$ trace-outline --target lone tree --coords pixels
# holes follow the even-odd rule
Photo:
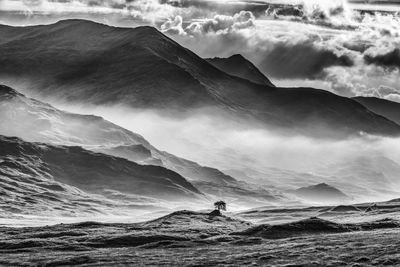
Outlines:
[[[226,211],[226,204],[225,202],[220,200],[221,201],[218,201],[214,203],[215,209],[216,211],[217,209],[220,213],[221,210]]]

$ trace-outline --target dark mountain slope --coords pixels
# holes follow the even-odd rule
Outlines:
[[[353,100],[335,95],[325,91],[308,88],[298,88],[286,89],[257,84],[225,73],[178,44],[152,27],[124,28],[117,28],[82,20],[66,20],[50,25],[35,26],[22,28],[5,26],[0,26],[0,77],[4,77],[11,81],[26,82],[31,90],[44,96],[54,96],[71,101],[100,104],[123,104],[138,108],[146,108],[169,109],[188,112],[193,108],[204,107],[218,107],[236,117],[251,119],[270,125],[293,129],[309,134],[321,136],[340,134],[340,136],[364,132],[383,135],[400,135],[400,126],[372,112]]]
[[[0,60],[3,63],[0,72],[7,75],[22,74],[39,85],[35,88],[43,94],[50,94],[60,96],[70,100],[83,100],[93,103],[126,103],[135,107],[155,107],[159,108],[176,107],[181,104],[185,103],[184,107],[195,106],[213,101],[206,89],[184,69],[170,62],[159,54],[157,50],[164,51],[169,56],[175,54],[171,49],[170,40],[151,27],[140,27],[136,29],[116,28],[106,26],[87,21],[75,20],[67,20],[51,25],[22,28],[16,28],[16,35],[7,42],[1,43],[2,56]],[[59,86],[57,90],[53,90],[55,86]]]
[[[17,138],[0,136],[0,175],[15,180],[24,177],[27,181],[37,179],[53,180],[93,193],[104,193],[104,190],[116,190],[120,192],[171,200],[177,200],[183,198],[197,198],[202,194],[191,184],[178,174],[162,167],[156,166],[143,166],[127,160],[89,151],[79,147],[54,146],[41,143],[30,143]]]
[[[354,97],[353,99],[363,105],[370,110],[375,113],[385,117],[400,125],[400,103],[395,102],[384,99],[373,97]]]
[[[210,63],[219,69],[231,75],[239,77],[250,81],[255,83],[264,85],[272,87],[274,86],[271,82],[255,65],[239,54],[235,54],[227,58],[217,58],[219,57],[205,59]]]
[[[270,106],[271,112],[280,114],[284,117],[290,117],[296,127],[305,127],[312,129],[312,133],[318,136],[318,132],[326,136],[335,136],[335,131],[346,133],[351,133],[358,128],[358,134],[362,133],[392,135],[398,136],[398,132],[399,125],[382,116],[376,114],[366,108],[357,102],[349,98],[339,96],[323,90],[308,88],[282,88],[274,94],[266,94],[264,104]]]

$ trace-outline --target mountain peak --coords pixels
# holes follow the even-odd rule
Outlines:
[[[159,42],[168,42],[170,39],[164,35],[155,28],[150,26],[141,26],[133,28],[125,27],[119,27],[107,25],[102,23],[89,20],[77,19],[59,20],[57,23],[43,26],[32,26],[43,34],[50,32],[52,32],[52,36],[57,45],[61,44],[67,47],[71,42],[75,44],[75,49],[80,48],[91,52],[95,47],[97,51],[104,51],[110,48],[119,49],[124,46],[132,44],[142,44],[149,48],[155,48],[160,47]],[[52,38],[49,38],[50,43]]]
[[[274,86],[268,78],[250,61],[240,54],[234,54],[227,58],[220,58],[218,57],[207,59],[206,60],[217,68],[231,75],[236,76],[240,78],[248,80],[254,83],[259,84],[266,85],[272,87]]]
[[[53,28],[60,28],[75,27],[72,29],[87,28],[91,28],[92,29],[96,27],[100,28],[101,27],[105,27],[112,28],[111,26],[90,20],[78,19],[62,19],[64,20],[60,20],[53,24],[47,25]],[[37,26],[33,26],[31,27],[35,27]]]
[[[162,36],[164,35],[154,27],[150,26],[139,26],[134,28],[124,27],[119,27],[113,26],[90,20],[80,19],[64,19],[66,20],[61,20],[53,24],[47,26],[52,26],[56,28],[61,26],[62,27],[74,27],[73,30],[78,30],[84,28],[94,30],[105,30],[126,31],[140,33],[150,34]]]
[[[90,27],[94,27],[98,26],[99,27],[118,28],[119,27],[114,27],[103,23],[91,20],[83,19],[62,19],[53,24],[49,24],[48,26],[71,26]]]
[[[314,190],[329,191],[333,191],[342,193],[341,191],[334,187],[328,184],[324,183],[320,183],[318,184],[305,187],[302,187],[296,190],[296,191],[307,190]]]
[[[47,25],[50,26],[79,26],[83,27],[84,26],[88,27],[98,26],[104,28],[127,29],[138,30],[150,32],[158,33],[162,34],[154,27],[150,26],[139,26],[134,28],[122,27],[117,27],[95,21],[83,19],[62,19],[64,20],[60,20],[53,24]]]
[[[325,188],[335,188],[325,183],[321,183],[313,186],[315,188],[322,188],[320,189]]]
[[[309,201],[321,203],[332,202],[340,202],[349,200],[349,197],[340,190],[328,184],[324,183],[319,183],[319,184],[303,187],[297,189],[292,191],[293,194],[302,199]]]
[[[230,59],[235,59],[248,61],[243,55],[239,54],[234,54],[229,57],[227,58]]]

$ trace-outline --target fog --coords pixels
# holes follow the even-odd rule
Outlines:
[[[235,178],[266,185],[283,190],[292,189],[324,182],[337,187],[358,201],[386,200],[392,197],[396,197],[398,185],[400,185],[400,154],[400,139],[371,136],[367,135],[340,140],[324,139],[318,139],[305,136],[284,133],[271,128],[263,128],[227,118],[213,111],[200,110],[186,117],[179,118],[155,111],[133,109],[118,107],[82,107],[62,105],[62,108],[73,112],[99,115],[112,122],[141,135],[157,148],[187,159],[195,161],[203,165],[217,168],[233,175],[237,174]]]
[[[135,109],[124,106],[101,106],[61,103],[59,99],[48,99],[44,101],[53,104],[55,108],[32,100],[21,98],[25,100],[1,104],[0,121],[11,122],[0,126],[1,134],[18,136],[28,141],[37,141],[55,144],[82,146],[87,149],[97,151],[98,147],[113,147],[123,145],[141,144],[146,143],[140,136],[130,135],[123,130],[97,118],[81,116],[72,116],[75,120],[61,119],[60,113],[56,108],[79,114],[88,114],[97,115],[142,136],[156,148],[196,162],[204,166],[216,168],[240,181],[248,182],[246,186],[234,188],[225,200],[229,200],[229,211],[236,211],[266,205],[290,206],[299,204],[289,190],[325,183],[335,187],[350,197],[345,203],[355,203],[387,200],[399,197],[400,173],[400,139],[365,135],[338,139],[326,138],[314,138],[260,124],[256,124],[236,118],[217,109],[187,110],[184,114],[155,110],[145,110]],[[198,180],[190,176],[186,177],[206,195],[202,200],[189,202],[155,201],[144,200],[116,192],[105,192],[98,209],[106,211],[112,220],[115,215],[126,215],[125,207],[131,208],[144,203],[153,205],[159,210],[165,212],[178,209],[208,209],[214,198],[221,198],[220,192],[226,189],[223,184],[211,184],[211,193],[197,184]],[[116,204],[108,205],[109,198],[118,200]],[[262,194],[275,198],[271,202],[266,198],[262,198]],[[311,203],[304,200],[303,204],[314,205],[323,202]],[[149,162],[138,162],[142,164],[158,164]],[[213,179],[215,175],[205,174]],[[257,189],[265,190],[260,194]],[[110,153],[107,149],[101,152]],[[112,175],[116,180],[118,175]]]

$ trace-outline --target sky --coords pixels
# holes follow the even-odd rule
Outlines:
[[[153,26],[202,57],[226,57],[236,54],[241,54],[250,60],[278,86],[292,87],[307,86],[328,90],[343,96],[374,96],[400,102],[400,20],[399,16],[400,4],[394,1],[322,0],[268,0],[253,1],[221,0],[38,0],[0,0],[0,24],[27,25],[52,23],[61,19],[76,18],[89,19],[115,26],[134,27],[145,25]]]

